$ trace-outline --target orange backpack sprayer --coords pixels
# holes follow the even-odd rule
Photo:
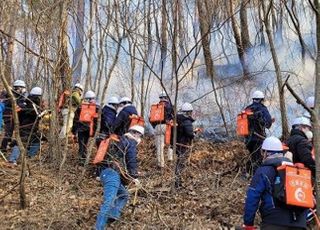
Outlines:
[[[159,123],[164,121],[165,119],[165,103],[161,102],[160,103],[151,105],[150,114],[149,119],[151,123]]]
[[[249,135],[250,134],[249,121],[249,117],[253,115],[253,112],[250,110],[248,109],[243,111],[237,115],[237,135],[245,137]]]
[[[93,130],[94,124],[94,118],[97,118],[98,116],[98,114],[96,112],[96,104],[94,103],[83,102],[81,105],[81,109],[80,116],[79,120],[80,122],[89,123],[90,127],[90,136],[92,137],[94,133],[94,128]]]
[[[71,94],[69,90],[65,90],[60,96],[59,98],[58,105],[58,111],[60,112],[63,107],[65,104],[67,100],[67,96],[68,98]]]
[[[288,205],[306,208],[314,208],[313,194],[313,190],[311,176],[311,171],[303,166],[305,165],[298,163],[294,164],[296,165],[282,165],[277,167],[277,171],[278,175],[276,178],[274,188],[274,197],[281,201],[282,201]]]
[[[133,115],[130,116],[130,121],[131,119],[130,124],[129,128],[130,127],[131,127],[135,125],[138,125],[144,127],[145,123],[144,118],[138,115],[133,114]]]
[[[103,161],[108,150],[110,145],[110,142],[113,141],[119,142],[120,141],[118,136],[114,134],[111,134],[110,137],[103,140],[101,142],[98,149],[94,159],[93,162],[93,164],[97,164]]]

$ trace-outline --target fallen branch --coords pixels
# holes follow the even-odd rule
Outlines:
[[[20,185],[20,182],[18,183],[11,188],[6,194],[1,197],[0,196],[0,201],[1,201],[7,196],[17,187]]]

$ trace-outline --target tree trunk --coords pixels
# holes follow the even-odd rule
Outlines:
[[[240,11],[240,22],[241,36],[242,46],[245,53],[251,46],[250,40],[248,23],[247,16],[247,4],[248,4],[250,0],[241,0]]]
[[[287,119],[286,108],[286,106],[285,101],[282,84],[283,85],[280,66],[279,63],[275,48],[271,30],[269,22],[269,15],[273,2],[271,1],[269,7],[268,5],[268,9],[266,9],[264,1],[262,0],[262,6],[264,14],[264,22],[267,35],[270,47],[270,52],[271,52],[274,65],[277,79],[278,89],[280,104],[281,117],[282,125],[282,138],[286,140],[289,136],[289,131]]]
[[[233,33],[237,49],[238,55],[241,65],[243,71],[243,75],[244,79],[248,79],[250,76],[249,77],[249,72],[246,64],[244,47],[243,45],[243,41],[241,41],[241,36],[237,24],[236,19],[234,15],[233,5],[233,1],[231,0],[229,0],[228,4],[228,8],[229,16],[231,20],[232,30],[233,28]],[[249,41],[244,41],[247,42]]]
[[[168,30],[167,8],[167,3],[166,5],[167,0],[162,0],[161,13],[161,48],[160,46],[161,54],[160,63],[161,79],[162,77],[163,69],[165,65],[167,53],[168,39],[168,34],[167,30]]]
[[[84,43],[83,45],[84,39],[84,14],[85,4],[84,0],[79,0],[75,2],[77,3],[77,5],[76,16],[75,14],[76,22],[76,36],[75,49],[73,57],[72,66],[73,73],[72,74],[72,81],[73,85],[80,81],[81,80],[82,68],[82,56],[84,48]]]
[[[226,119],[225,118],[222,107],[218,99],[218,97],[217,93],[215,89],[215,83],[216,79],[215,70],[211,54],[210,47],[209,33],[210,27],[208,20],[210,18],[205,9],[203,6],[203,1],[201,0],[197,0],[197,5],[199,17],[200,29],[202,46],[205,59],[206,69],[207,75],[210,77],[212,85],[214,91],[215,101],[218,107],[224,126],[227,136],[229,136]]]
[[[319,121],[320,115],[320,7],[319,0],[314,0],[315,11],[316,17],[316,26],[317,52],[315,68],[316,81],[315,86],[315,106],[314,110],[312,114],[313,125],[314,141],[315,154],[316,168],[316,181],[315,186],[316,192],[317,212],[318,217],[320,217],[320,193],[319,195],[320,189],[320,119]]]
[[[68,44],[67,27],[68,23],[67,18],[68,20],[67,13],[67,1],[62,1],[59,5],[59,14],[60,24],[58,40],[58,56],[57,54],[58,60],[56,74],[59,74],[60,80],[61,78],[62,87],[63,89],[67,89],[71,87],[71,74],[69,62],[68,49]]]

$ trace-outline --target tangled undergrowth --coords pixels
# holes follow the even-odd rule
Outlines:
[[[150,139],[139,145],[139,155],[141,178],[143,189],[139,190],[135,199],[135,187],[129,187],[131,194],[130,204],[126,206],[121,220],[110,225],[110,229],[229,229],[242,223],[243,206],[246,188],[249,182],[240,177],[241,166],[247,153],[243,144],[237,141],[225,143],[210,143],[199,139],[194,145],[188,166],[183,176],[183,182],[184,188],[177,191],[173,188],[174,178],[174,163],[167,163],[165,170],[160,171],[156,165],[155,147]],[[84,177],[80,176],[84,168],[77,164],[75,149],[72,149],[63,170],[59,173],[51,163],[43,162],[39,156],[35,159],[29,160],[29,174],[26,180],[26,192],[29,206],[24,210],[19,209],[19,186],[20,167],[11,168],[6,165],[4,161],[0,161],[0,214],[1,218],[0,229],[92,229],[95,223],[95,219],[102,200],[102,188],[100,184],[95,178],[92,166],[89,166]],[[42,152],[42,158],[46,155]]]

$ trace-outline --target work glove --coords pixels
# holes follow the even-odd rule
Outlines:
[[[142,188],[141,182],[137,179],[133,179],[133,181],[137,189],[138,187],[138,189]]]
[[[256,227],[248,225],[244,225],[243,223],[242,229],[245,230],[255,230],[256,228]]]

